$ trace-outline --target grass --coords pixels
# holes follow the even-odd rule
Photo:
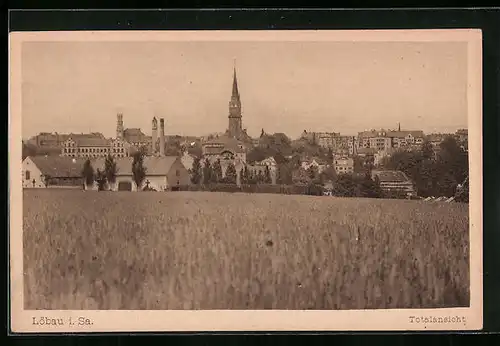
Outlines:
[[[24,190],[24,296],[26,309],[343,309],[428,308],[469,306],[469,274],[468,205],[455,203],[431,203],[403,200],[349,199],[326,197],[190,192],[161,193],[99,192],[82,191]]]

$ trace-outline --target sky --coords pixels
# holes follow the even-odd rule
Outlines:
[[[463,42],[290,42],[249,41],[244,42],[213,41],[187,42],[45,42],[24,42],[22,46],[22,128],[24,140],[40,132],[78,133],[85,132],[102,132],[106,137],[116,136],[116,113],[122,112],[125,128],[140,128],[150,136],[152,116],[165,119],[165,133],[198,136],[227,130],[228,103],[231,96],[233,69],[236,65],[243,115],[243,125],[251,136],[258,136],[262,128],[268,133],[282,132],[295,139],[303,130],[337,132],[347,135],[354,135],[363,130],[397,128],[399,122],[402,129],[429,132],[452,132],[460,128],[467,128],[467,44]]]

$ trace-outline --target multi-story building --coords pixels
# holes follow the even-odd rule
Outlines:
[[[130,147],[128,143],[120,139],[93,138],[74,136],[70,136],[63,144],[61,151],[61,156],[90,158],[103,157],[110,155],[114,157],[123,157],[128,156]]]
[[[377,137],[372,137],[368,139],[368,147],[376,149],[378,151],[386,151],[392,148],[393,146],[393,140],[391,137],[381,136],[375,136]]]
[[[49,152],[60,153],[63,147],[65,142],[71,137],[76,138],[105,138],[103,134],[101,133],[71,134],[60,134],[56,132],[54,133],[42,132],[37,135],[30,138],[27,142],[27,144],[32,145],[37,148],[45,152]]]
[[[392,148],[403,148],[407,146],[418,146],[423,144],[424,138],[424,133],[420,130],[415,130],[411,131],[403,130],[399,127],[397,131],[393,130],[374,130],[358,132],[357,145],[360,148],[372,148],[378,151],[386,151]]]
[[[354,162],[353,158],[347,157],[336,157],[334,160],[334,167],[337,174],[349,174],[354,172]]]
[[[333,149],[337,147],[337,138],[340,137],[340,133],[330,132],[318,132],[314,134],[314,137],[317,145],[322,146],[320,147],[326,148]]]

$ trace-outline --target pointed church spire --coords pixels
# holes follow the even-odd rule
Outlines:
[[[240,98],[239,91],[238,89],[236,71],[235,63],[234,61],[233,72],[233,83],[232,94],[232,98],[234,98],[238,100],[239,102]]]

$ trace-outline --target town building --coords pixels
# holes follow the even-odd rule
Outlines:
[[[414,195],[416,192],[412,181],[408,178],[404,172],[398,171],[384,170],[386,171],[378,170],[372,170],[372,179],[377,180],[380,184],[381,189],[385,192],[389,194],[394,194],[403,196]]]
[[[273,166],[265,164],[261,162],[257,163],[257,162],[251,165],[247,165],[247,170],[250,175],[255,176],[262,175],[264,178],[267,173],[266,174],[266,170],[269,170],[271,180],[270,184],[276,184],[277,182],[277,166]],[[241,171],[237,170],[238,175],[237,178],[237,184],[240,185],[241,178],[240,175]]]
[[[338,174],[350,174],[354,172],[354,162],[353,158],[349,157],[335,157],[333,163],[335,171]]]
[[[467,152],[468,150],[468,130],[466,129],[460,129],[456,131],[455,136],[457,142],[462,149]]]
[[[468,140],[468,129],[460,129],[456,131],[455,135],[458,141],[463,142],[467,142]]]
[[[188,171],[191,171],[193,167],[194,162],[196,158],[195,156],[191,154],[186,150],[183,153],[182,157],[181,155],[181,161]]]
[[[272,167],[277,167],[277,163],[273,156],[270,156],[261,161],[255,162],[255,165]]]
[[[152,136],[148,136],[143,133],[140,128],[124,128],[123,115],[121,112],[117,116],[116,139],[122,140],[128,143],[135,150],[143,148],[147,148],[151,147],[153,140]],[[153,125],[153,137],[154,135],[154,127]],[[153,121],[155,121],[155,117]]]
[[[56,132],[54,133],[42,132],[37,135],[30,138],[27,142],[28,144],[33,145],[39,148],[46,149],[61,149],[64,143],[70,136],[74,137],[87,138],[105,138],[103,134],[98,132],[95,132],[83,134],[72,134],[74,133],[66,134],[60,134]]]
[[[356,148],[356,137],[354,136],[341,135],[340,133],[334,132],[315,132],[309,131],[304,130],[299,139],[306,141],[310,144],[317,145],[323,148],[327,149],[331,149],[334,154],[341,155],[354,155]]]
[[[253,140],[247,135],[246,131],[242,127],[241,99],[237,81],[236,71],[234,68],[232,93],[229,105],[228,128],[223,135],[216,134],[211,136],[206,140],[202,142],[202,167],[207,159],[212,164],[220,160],[223,177],[227,168],[230,164],[234,165],[237,173],[246,165],[246,153],[254,144]]]
[[[91,158],[104,157],[110,155],[114,157],[124,157],[129,155],[130,149],[130,145],[125,141],[119,138],[113,139],[100,138],[74,135],[70,135],[68,139],[63,143],[60,156],[67,157]]]
[[[337,147],[337,138],[340,137],[340,133],[330,132],[316,132],[313,137],[315,143],[313,144],[316,144],[324,148],[326,148],[333,149]]]
[[[337,155],[355,155],[356,153],[356,137],[354,136],[350,136],[340,135],[335,138],[335,145],[333,149],[333,153]]]
[[[314,158],[310,159],[302,160],[301,165],[302,168],[307,171],[308,170],[312,167],[319,173],[321,173],[327,168],[327,164],[326,161],[318,158]]]
[[[78,138],[88,138],[92,139],[99,138],[106,138],[100,133],[90,133],[72,134],[74,133],[66,134],[60,134],[56,132],[54,133],[42,132],[37,135],[32,137],[26,141],[26,144],[33,147],[38,152],[50,155],[60,155],[65,142],[69,137]]]
[[[116,182],[109,187],[113,191],[133,191],[142,190],[147,187],[159,191],[175,190],[182,186],[191,185],[189,173],[179,157],[171,156],[145,156],[143,164],[146,169],[146,176],[142,184],[137,188],[133,178],[132,168],[133,158],[129,157],[119,158],[115,160],[117,169]],[[92,161],[93,170],[104,170],[105,158],[97,158]],[[93,186],[88,189],[97,189],[97,182]]]
[[[78,188],[83,188],[83,182],[82,171],[85,160],[77,158],[54,156],[29,156],[22,161],[22,184],[23,188],[51,188],[55,187]]]
[[[393,148],[403,148],[407,146],[417,145],[418,146],[423,144],[424,138],[424,133],[420,130],[411,130],[413,131],[401,130],[400,125],[397,130],[383,130],[385,129],[377,130],[363,131],[358,133],[357,144],[357,148],[371,148],[378,151],[387,150]]]
[[[271,184],[276,184],[278,171],[278,166],[273,156],[268,157],[263,160],[255,162],[251,165],[247,165],[247,169],[249,173],[255,176],[260,174],[265,176],[266,172],[266,166],[268,171],[269,169],[271,180]],[[239,176],[238,179],[239,182]]]
[[[383,164],[385,159],[387,159],[395,153],[396,149],[392,148],[390,148],[390,149],[378,151],[373,154],[373,164],[376,166],[382,165]]]
[[[244,142],[248,144],[252,144],[253,142],[252,138],[247,134],[247,130],[243,128],[242,117],[242,108],[241,99],[238,86],[237,79],[236,70],[234,67],[233,74],[233,82],[231,98],[229,102],[228,128],[225,134],[229,137],[234,138],[240,141]]]

